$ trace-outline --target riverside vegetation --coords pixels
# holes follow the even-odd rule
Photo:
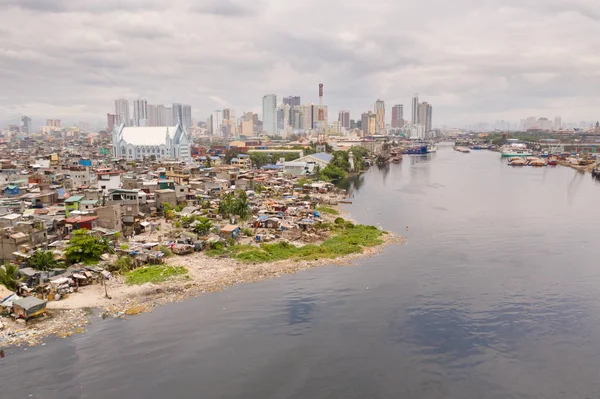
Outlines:
[[[387,233],[372,226],[354,224],[338,216],[333,223],[321,227],[331,229],[333,235],[320,244],[309,244],[301,246],[297,246],[287,242],[280,242],[272,244],[263,244],[259,247],[247,245],[234,245],[226,247],[218,247],[206,252],[208,256],[227,256],[245,263],[265,263],[286,260],[309,260],[332,259],[362,252],[364,247],[372,247],[380,245],[384,242],[381,237]]]

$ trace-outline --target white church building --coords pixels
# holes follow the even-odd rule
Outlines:
[[[123,125],[115,126],[112,133],[113,154],[115,158],[121,158],[132,160],[147,158],[153,156],[157,159],[175,159],[180,161],[191,162],[191,141],[189,136],[184,127],[180,123],[176,126],[160,127],[131,127]]]

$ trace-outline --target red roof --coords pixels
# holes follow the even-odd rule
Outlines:
[[[70,217],[64,220],[68,224],[72,224],[90,222],[99,218],[96,216],[78,216],[76,217]]]

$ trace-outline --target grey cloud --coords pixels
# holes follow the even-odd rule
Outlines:
[[[143,10],[159,8],[162,2],[158,0],[0,0],[0,6],[12,7],[39,12],[63,13],[78,12],[105,12]]]
[[[242,17],[257,14],[263,5],[261,1],[244,2],[239,0],[207,0],[191,7],[192,10],[201,13],[227,17]]]
[[[192,104],[194,119],[202,120],[224,100],[240,112],[249,110],[260,113],[261,96],[272,91],[280,95],[300,94],[305,102],[317,102],[317,84],[323,81],[330,119],[334,119],[339,109],[351,109],[353,119],[372,107],[379,96],[388,104],[403,103],[408,114],[411,95],[416,92],[434,104],[435,124],[461,124],[479,118],[518,120],[531,112],[541,116],[561,113],[564,118],[595,119],[600,61],[595,55],[600,44],[600,4],[595,0],[469,0],[413,2],[351,2],[336,0],[324,2],[263,0],[259,3],[239,0],[212,1],[172,0],[0,0],[0,38],[11,37],[0,45],[0,82],[9,96],[0,97],[0,121],[18,119],[23,112],[75,121],[88,119],[101,122],[114,105],[114,98],[145,96],[150,103],[184,102]]]

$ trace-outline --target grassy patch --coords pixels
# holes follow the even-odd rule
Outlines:
[[[316,207],[316,210],[322,213],[325,213],[333,215],[339,215],[339,211],[333,208],[328,206],[321,205]]]
[[[308,260],[331,259],[355,253],[362,253],[362,247],[371,247],[379,245],[383,243],[381,236],[385,233],[373,226],[357,225],[347,224],[337,228],[334,236],[329,238],[319,245],[311,244],[300,247],[284,242],[272,244],[263,244],[258,248],[245,246],[245,248],[237,248],[230,250],[229,255],[244,262],[251,263],[273,262],[287,259],[300,260]]]
[[[158,265],[154,266],[150,266],[134,270],[125,274],[127,285],[139,285],[147,283],[156,283],[165,281],[170,278],[187,274],[187,268],[180,266],[173,266]]]

